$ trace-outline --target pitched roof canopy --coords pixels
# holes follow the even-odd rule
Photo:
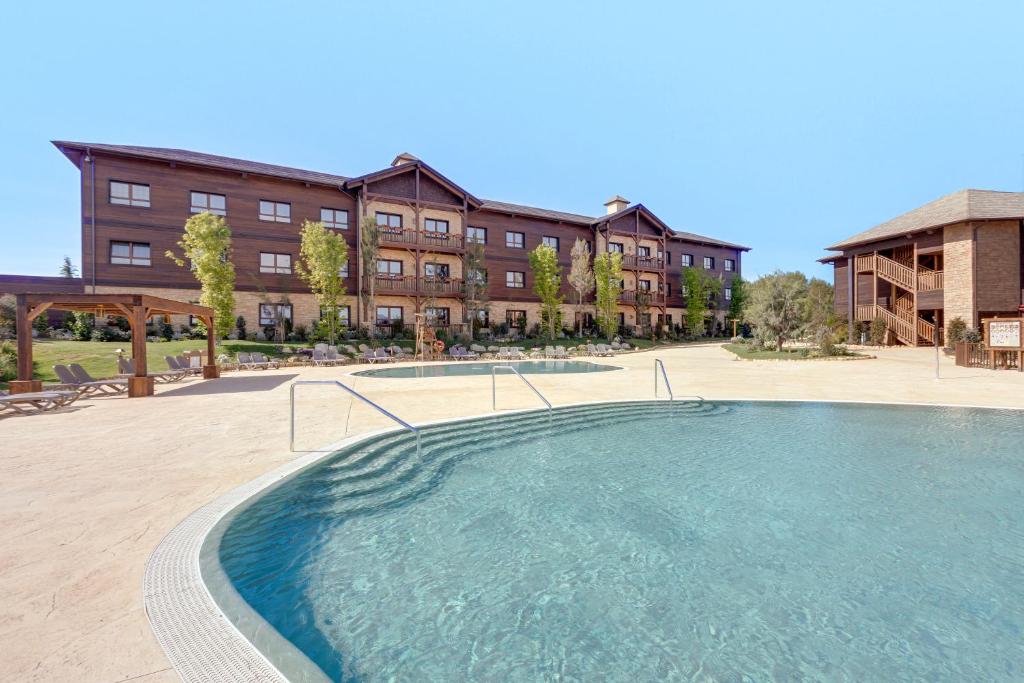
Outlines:
[[[409,157],[406,161],[390,167],[349,179],[345,183],[345,189],[354,189],[370,182],[410,172],[418,169],[456,195],[464,196],[471,207],[479,208],[482,202],[472,194],[424,162],[409,155],[399,155],[399,157]]]
[[[942,197],[828,247],[829,250],[840,250],[880,240],[902,236],[955,223],[974,220],[1016,219],[1024,217],[1024,193],[968,189],[964,189]]]

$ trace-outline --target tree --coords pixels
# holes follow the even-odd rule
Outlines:
[[[487,278],[484,247],[478,242],[473,241],[467,244],[464,258],[465,278],[465,305],[470,328],[470,338],[473,339],[474,325],[478,324],[480,313],[488,311]]]
[[[205,212],[191,216],[185,224],[182,239],[177,243],[182,252],[180,257],[169,250],[164,254],[180,267],[190,267],[201,288],[200,304],[212,308],[215,316],[215,330],[208,331],[220,339],[229,334],[233,328],[235,270],[230,258],[231,253],[231,230],[222,217]]]
[[[825,328],[831,329],[835,327],[837,320],[834,303],[834,289],[832,285],[820,278],[812,278],[807,285],[807,294],[805,302],[805,317],[809,326],[814,330]]]
[[[739,276],[735,276],[731,282],[731,296],[729,312],[729,318],[733,320],[742,321],[747,300],[747,283]]]
[[[321,311],[325,312],[329,331],[329,344],[335,345],[338,322],[337,308],[339,300],[345,293],[345,281],[341,274],[348,260],[348,246],[343,236],[325,228],[322,223],[305,220],[301,231],[300,258],[296,264],[296,272],[308,285],[316,298]]]
[[[583,300],[595,289],[595,278],[591,263],[591,257],[589,244],[581,238],[576,238],[571,251],[571,266],[569,276],[569,284],[577,294],[576,311],[578,319],[578,335],[582,337],[583,315]]]
[[[807,284],[806,277],[800,272],[788,273],[777,271],[759,279],[751,286],[749,302],[745,312],[745,319],[754,326],[758,340],[763,346],[773,345],[776,351],[781,351],[784,343],[789,340],[794,339],[806,328],[806,310]]]
[[[360,227],[360,276],[367,280],[368,287],[362,290],[364,318],[369,320],[369,336],[372,340],[375,336],[376,319],[375,304],[375,288],[377,267],[380,245],[380,229],[375,217],[363,217]]]
[[[540,244],[530,253],[529,262],[534,278],[533,292],[541,299],[541,317],[548,330],[548,335],[550,339],[556,338],[559,324],[559,307],[562,302],[562,298],[560,294],[561,280],[561,268],[557,261],[557,253],[555,249],[545,244]]]
[[[74,278],[78,276],[78,269],[73,264],[69,256],[65,255],[59,270],[59,275],[66,278]]]
[[[722,282],[693,267],[684,267],[681,276],[682,293],[686,300],[686,311],[685,315],[686,325],[689,332],[698,336],[703,336],[705,332],[705,320],[708,312],[714,305],[714,300],[721,291]]]
[[[622,289],[622,255],[617,252],[604,252],[596,255],[594,259],[595,291],[597,322],[602,331],[609,340],[618,332],[618,302]]]

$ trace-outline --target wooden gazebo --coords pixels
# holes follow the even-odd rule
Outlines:
[[[10,382],[10,393],[20,393],[42,391],[42,382],[33,379],[32,320],[50,309],[91,313],[99,317],[110,315],[122,316],[127,319],[132,333],[131,341],[135,375],[129,378],[129,396],[134,398],[153,395],[154,378],[147,376],[146,347],[146,321],[155,315],[191,315],[202,320],[208,331],[207,364],[203,366],[203,378],[211,379],[220,376],[215,361],[214,313],[212,308],[148,295],[132,294],[103,294],[25,293],[16,295],[16,325],[18,358],[17,380]]]

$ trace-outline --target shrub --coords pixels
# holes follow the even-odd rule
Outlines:
[[[16,347],[9,341],[0,342],[0,381],[9,381],[17,378],[17,356]]]
[[[75,340],[80,341],[87,341],[91,339],[95,319],[93,314],[78,312],[74,312],[74,322],[72,323],[71,330]]]
[[[871,321],[869,334],[870,338],[870,341],[873,345],[880,346],[884,344],[886,333],[886,324],[880,317]]]
[[[48,323],[48,314],[45,312],[37,317],[33,320],[33,328],[38,332],[40,337],[46,336],[49,328]]]
[[[980,343],[982,340],[982,335],[979,330],[972,328],[967,328],[963,331],[962,340],[967,343]]]
[[[308,337],[308,333],[307,328],[304,324],[299,324],[294,327],[293,331],[291,336],[293,341],[305,342]]]
[[[167,341],[172,340],[174,336],[174,332],[173,325],[169,323],[165,322],[158,326],[158,335],[163,339]]]
[[[949,348],[954,348],[957,342],[965,341],[964,336],[968,329],[965,321],[960,317],[955,317],[946,325],[946,343]]]
[[[236,327],[238,334],[238,339],[246,339],[247,336],[246,331],[246,319],[242,316],[238,316],[235,321]]]

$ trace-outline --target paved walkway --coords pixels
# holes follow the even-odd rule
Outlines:
[[[288,449],[288,387],[291,379],[332,379],[360,368],[351,367],[232,373],[219,380],[159,388],[156,398],[135,400],[115,398],[82,401],[63,413],[0,420],[0,652],[4,653],[4,680],[105,682],[135,680],[147,682],[178,680],[151,634],[142,605],[142,574],[147,557],[165,534],[184,517],[213,498],[293,458]],[[739,362],[716,345],[631,354],[598,361],[621,365],[625,370],[606,373],[531,376],[531,380],[557,405],[581,401],[653,397],[653,357],[664,359],[676,394],[696,393],[711,399],[742,398],[848,400],[967,404],[1024,408],[1024,373],[960,369],[943,357],[940,380],[934,380],[934,352],[928,349],[879,350],[877,360]],[[490,411],[490,377],[455,377],[432,379],[353,379],[357,388],[411,422],[481,414]],[[350,434],[386,426],[381,417],[333,387],[302,387],[299,409],[299,447],[315,447],[343,437],[347,419]],[[499,376],[499,409],[533,407],[537,399],[511,375]]]

